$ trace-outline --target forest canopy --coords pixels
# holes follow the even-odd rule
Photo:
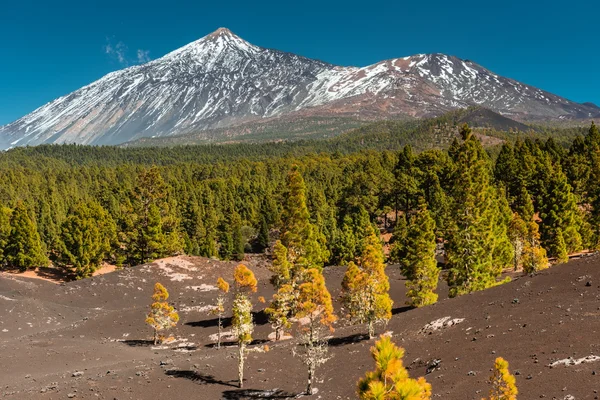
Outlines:
[[[0,155],[0,227],[1,261],[6,267],[25,269],[47,264],[49,260],[81,277],[89,276],[102,261],[131,266],[171,254],[185,254],[241,260],[245,252],[260,252],[274,243],[282,226],[282,207],[288,197],[286,181],[289,171],[295,167],[305,180],[306,202],[316,237],[323,238],[328,256],[325,266],[354,260],[362,253],[360,238],[366,222],[376,224],[383,230],[396,230],[392,240],[402,236],[402,227],[412,226],[411,237],[420,237],[413,218],[427,208],[429,236],[445,244],[455,295],[493,285],[503,268],[513,266],[515,251],[511,237],[511,222],[515,214],[527,225],[522,238],[537,255],[536,239],[551,257],[561,262],[568,253],[599,246],[600,238],[600,135],[595,125],[582,130],[574,127],[561,135],[503,133],[511,138],[490,152],[482,144],[481,135],[465,126],[459,130],[446,129],[444,141],[434,146],[425,142],[452,125],[442,118],[422,122],[382,123],[342,137],[321,141],[304,141],[276,144],[256,144],[162,148],[128,148],[57,145],[14,149]],[[464,263],[476,265],[477,277],[464,276]],[[466,230],[482,238],[475,244],[465,242]],[[461,259],[465,247],[472,247],[473,257]],[[461,216],[467,207],[472,207],[472,218],[467,220]],[[392,259],[404,250],[392,243]],[[547,140],[532,139],[530,134]]]

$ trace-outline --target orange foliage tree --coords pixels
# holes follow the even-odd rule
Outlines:
[[[252,335],[254,328],[252,317],[252,303],[248,294],[257,292],[257,280],[251,270],[243,264],[239,264],[234,271],[234,283],[236,292],[232,307],[232,321],[233,333],[237,340],[238,344],[238,365],[239,387],[243,388],[244,365],[247,351],[247,345],[252,342]]]
[[[391,318],[392,301],[389,295],[389,280],[385,272],[385,262],[381,243],[370,223],[367,229],[367,235],[364,240],[363,251],[358,264],[350,263],[342,282],[342,300],[349,311],[349,317],[361,323],[367,323],[369,337],[373,338],[375,334],[374,324],[379,321],[386,322]]]
[[[295,316],[301,323],[300,328],[302,335],[301,340],[303,351],[300,355],[308,369],[308,375],[307,394],[312,394],[312,385],[316,369],[320,365],[324,363],[328,360],[327,353],[327,342],[320,337],[320,327],[326,327],[333,331],[333,324],[337,319],[334,313],[331,296],[325,284],[325,280],[320,270],[316,268],[312,268],[305,272],[303,282],[299,287]]]
[[[219,291],[217,298],[216,303],[212,311],[213,314],[217,315],[218,319],[218,328],[217,349],[220,349],[222,333],[222,319],[224,315],[225,310],[225,306],[226,294],[229,292],[230,286],[222,277],[219,277],[217,281],[217,287]]]
[[[153,328],[154,332],[153,340],[155,345],[158,343],[159,336],[158,335],[160,331],[175,327],[179,320],[179,316],[172,306],[169,305],[167,301],[169,294],[166,288],[161,283],[156,283],[154,287],[154,292],[152,297],[153,301],[151,305],[151,309],[145,320],[147,324]]]

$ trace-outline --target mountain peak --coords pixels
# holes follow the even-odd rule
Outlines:
[[[185,57],[189,56],[204,64],[209,68],[219,58],[224,54],[246,55],[258,52],[260,48],[255,46],[236,35],[227,28],[221,27],[215,31],[189,44],[166,55],[163,60],[169,61],[174,58]]]
[[[232,32],[228,28],[222,27],[219,28],[213,32],[207,35],[205,38],[214,39],[224,36],[231,37],[238,37]]]

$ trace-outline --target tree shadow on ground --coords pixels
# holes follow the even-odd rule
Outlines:
[[[209,384],[212,385],[219,385],[231,387],[238,387],[237,383],[231,383],[237,381],[229,381],[229,382],[216,379],[214,376],[197,372],[192,370],[167,370],[165,373],[166,375],[178,378],[182,378],[190,380],[190,381],[205,385]]]
[[[214,318],[214,319],[195,321],[185,323],[185,325],[193,327],[210,328],[219,326],[218,325],[218,318]],[[225,317],[221,319],[222,328],[227,328],[231,326],[232,317]]]
[[[271,340],[263,339],[254,339],[250,344],[250,346],[255,345],[259,345],[263,344],[271,342],[269,341]],[[226,347],[237,346],[238,343],[235,341],[228,341],[226,342],[222,341],[221,344],[222,347]],[[207,344],[203,347],[211,348],[215,348],[217,347],[217,343],[209,343],[211,344]]]
[[[406,312],[414,308],[411,306],[403,306],[401,307],[397,307],[392,309],[392,315],[395,315]]]
[[[121,342],[131,347],[149,347],[154,345],[154,341],[152,340],[124,340]]]
[[[213,318],[213,319],[197,321],[188,322],[184,325],[195,327],[209,328],[218,326],[218,318]],[[253,320],[255,325],[264,325],[268,323],[268,315],[262,309],[261,311],[253,312],[252,313]],[[221,319],[222,328],[226,328],[231,327],[232,317],[225,317]]]
[[[349,344],[358,343],[362,341],[369,340],[369,336],[365,334],[358,333],[344,337],[335,337],[328,340],[328,346],[333,347],[343,346]]]
[[[279,389],[267,390],[242,389],[238,390],[232,390],[223,392],[223,400],[241,400],[264,399],[290,399],[299,397],[297,394],[289,393]]]

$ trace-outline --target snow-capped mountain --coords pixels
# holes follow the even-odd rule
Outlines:
[[[472,62],[441,54],[425,54],[389,60],[362,68],[337,66],[280,51],[258,47],[247,42],[226,29],[222,28],[202,38],[151,62],[111,73],[91,84],[47,104],[13,123],[0,128],[0,148],[48,143],[117,144],[141,137],[174,135],[212,128],[226,127],[250,121],[293,114],[324,115],[348,115],[366,118],[381,118],[407,115],[416,117],[436,115],[449,110],[478,104],[510,117],[523,120],[574,119],[600,116],[600,109],[590,104],[579,104],[513,80],[501,77]]]

